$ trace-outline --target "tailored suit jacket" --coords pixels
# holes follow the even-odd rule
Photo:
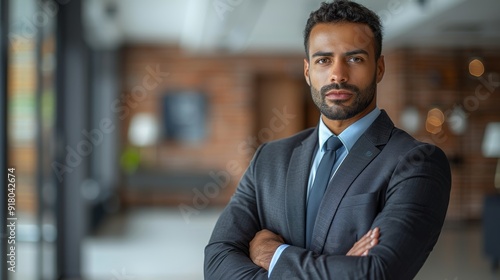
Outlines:
[[[282,236],[289,247],[283,251],[269,278],[278,279],[412,279],[422,266],[438,239],[448,207],[451,179],[449,164],[445,154],[437,146],[417,141],[405,132],[395,127],[384,110],[354,145],[330,182],[320,206],[313,233],[310,249],[305,249],[305,238],[306,200],[309,175],[318,139],[318,128],[311,128],[288,138],[264,144],[257,150],[235,193],[219,218],[205,251],[204,279],[268,279],[267,271],[255,265],[249,257],[249,244],[258,230],[267,229]],[[364,257],[344,256],[358,239],[375,226],[380,228],[379,243]]]

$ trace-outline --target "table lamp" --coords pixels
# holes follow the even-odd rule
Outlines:
[[[482,148],[483,156],[491,158],[498,158],[494,181],[496,189],[500,192],[500,122],[495,122],[487,124],[483,141]]]

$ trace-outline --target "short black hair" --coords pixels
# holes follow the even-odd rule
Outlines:
[[[309,57],[309,39],[311,31],[316,24],[323,23],[341,23],[345,22],[354,23],[360,23],[368,25],[374,35],[375,41],[375,48],[376,60],[381,56],[382,44],[382,25],[379,16],[371,10],[360,4],[351,1],[343,0],[337,0],[330,3],[323,2],[318,10],[311,12],[304,31],[304,43],[307,60]]]

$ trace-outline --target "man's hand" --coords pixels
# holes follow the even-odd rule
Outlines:
[[[273,256],[276,250],[284,241],[282,237],[266,229],[264,229],[256,233],[256,234],[250,243],[250,257],[253,262],[257,265],[269,271],[269,266]]]
[[[375,228],[375,229],[368,231],[368,233],[363,236],[360,240],[356,242],[349,252],[345,255],[350,256],[364,256],[368,255],[369,250],[378,244],[378,239],[380,236],[380,232],[379,228]]]
[[[269,271],[269,266],[276,249],[285,242],[282,237],[264,228],[263,230],[259,231],[250,242],[250,258],[255,264]],[[378,227],[369,231],[359,240],[353,246],[346,255],[349,256],[366,256],[373,247],[378,244],[378,239],[380,236],[380,231]]]

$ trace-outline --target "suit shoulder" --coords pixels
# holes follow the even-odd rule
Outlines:
[[[399,149],[399,154],[419,150],[426,151],[426,155],[438,153],[442,156],[446,157],[441,149],[435,144],[422,141],[418,140],[409,134],[405,131],[396,127],[395,126],[392,132],[392,135],[388,143],[392,148]]]

